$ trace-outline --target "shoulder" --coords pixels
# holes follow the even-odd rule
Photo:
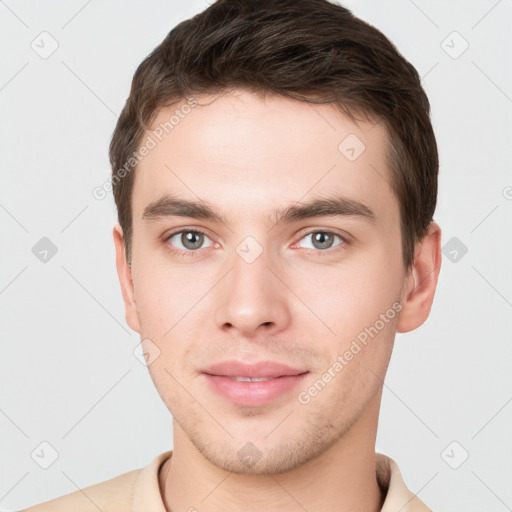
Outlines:
[[[131,505],[133,500],[133,490],[138,477],[142,470],[138,469],[120,475],[111,479],[95,484],[46,502],[25,509],[19,512],[67,512],[71,511],[76,512],[98,512],[99,509],[103,512],[124,512],[131,509]]]

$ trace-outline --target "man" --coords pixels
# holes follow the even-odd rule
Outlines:
[[[111,141],[112,180],[119,221],[113,232],[127,322],[140,336],[151,376],[173,419],[174,449],[157,456],[149,465],[27,510],[178,511],[276,510],[339,511],[428,511],[428,507],[407,488],[394,460],[374,451],[381,397],[396,332],[412,331],[429,316],[440,267],[440,229],[433,219],[436,204],[438,163],[436,143],[429,117],[429,104],[416,71],[382,34],[341,7],[325,0],[219,0],[199,15],[178,25],[137,69],[129,96]]]

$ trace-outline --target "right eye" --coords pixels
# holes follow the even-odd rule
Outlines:
[[[206,247],[211,247],[213,243],[204,232],[197,230],[182,230],[173,233],[167,237],[165,241],[170,243],[171,247],[177,248],[176,252],[181,253],[192,253],[198,251],[204,243],[205,239],[210,240],[211,244]]]

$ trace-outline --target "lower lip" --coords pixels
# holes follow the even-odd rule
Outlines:
[[[208,382],[212,389],[225,398],[238,405],[249,406],[255,407],[265,405],[278,397],[290,391],[297,386],[307,374],[307,372],[299,375],[284,376],[264,381],[249,382],[247,381],[237,381],[227,377],[204,374]]]

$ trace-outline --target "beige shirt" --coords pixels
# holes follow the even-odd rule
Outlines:
[[[131,471],[97,484],[85,488],[44,503],[29,508],[22,512],[96,512],[100,511],[105,512],[166,512],[160,491],[158,474],[161,466],[172,454],[172,450],[163,453],[158,456],[147,466],[141,469]],[[388,490],[381,512],[433,512],[406,487],[398,467],[394,460],[377,452],[377,478],[382,488]]]

